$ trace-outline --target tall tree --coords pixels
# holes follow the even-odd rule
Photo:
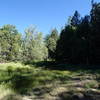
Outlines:
[[[82,61],[80,62],[87,64],[85,63],[89,64],[90,55],[91,45],[90,47],[91,43],[90,38],[91,33],[90,26],[90,16],[86,15],[88,16],[85,16],[85,17],[81,19],[81,22],[79,26],[78,27],[77,32],[78,36],[80,39],[81,44],[80,45],[80,51],[81,51],[79,59]]]
[[[0,30],[0,39],[1,53],[1,57],[2,55],[3,59],[8,60],[17,60],[18,59],[18,55],[20,51],[21,41],[21,34],[19,34],[15,26],[11,25],[4,25]]]
[[[92,61],[90,61],[95,63],[93,64],[100,64],[100,3],[93,3],[91,13],[91,39],[92,49],[91,53],[92,51],[91,55]]]
[[[58,41],[56,51],[56,58],[58,61],[71,62],[76,62],[78,54],[78,50],[77,49],[80,42],[80,40],[77,36],[77,29],[80,23],[80,18],[78,17],[80,17],[78,12],[76,10],[74,14],[72,17],[69,18],[71,18],[70,23],[71,24],[66,25],[64,29],[61,31],[60,38]]]
[[[32,26],[33,27],[28,27],[25,32],[25,37],[23,43],[23,53],[24,61],[30,61],[28,62],[33,61],[41,61],[47,58],[48,54],[47,49],[45,45],[43,40],[42,33],[36,31],[36,28]]]
[[[53,59],[51,60],[55,59],[55,52],[58,39],[59,38],[57,29],[53,29],[51,32],[51,34],[47,35],[45,41],[46,41],[46,45],[48,49],[48,51],[49,57],[48,55],[49,59]]]
[[[80,15],[77,10],[76,12],[75,10],[75,12],[71,19],[71,25],[76,27],[77,26],[80,24]]]
[[[75,31],[72,27],[68,25],[69,26],[67,26],[61,31],[60,38],[57,43],[56,54],[56,60],[60,61],[69,62],[72,60],[72,56],[74,56],[73,51],[74,51],[73,46],[75,44],[72,43],[73,41]]]

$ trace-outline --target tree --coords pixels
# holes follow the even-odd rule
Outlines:
[[[90,55],[91,51],[90,53],[91,49],[91,42],[90,38],[91,34],[90,25],[90,16],[86,15],[88,16],[86,16],[80,20],[82,21],[81,22],[79,26],[78,27],[77,32],[79,39],[80,37],[80,42],[83,44],[80,44],[81,53],[79,59],[83,59],[82,60],[81,62],[87,64],[91,63],[90,62],[89,59],[90,61]]]
[[[71,25],[75,27],[77,27],[80,23],[80,15],[77,10],[76,12],[75,10],[75,12],[71,19]]]
[[[53,29],[51,32],[51,34],[46,36],[46,40],[45,38],[46,45],[48,49],[48,53],[49,57],[48,55],[49,59],[50,59],[54,60],[55,58],[55,52],[58,39],[59,38],[57,29]]]
[[[91,54],[91,58],[92,58],[91,62],[93,62],[95,64],[100,64],[100,3],[94,3],[92,4],[91,17],[91,42],[92,46],[91,49],[92,47]]]
[[[0,44],[1,50],[0,55],[1,53],[1,58],[4,60],[11,60],[9,61],[13,60],[17,60],[18,59],[19,51],[20,53],[21,39],[21,34],[19,34],[15,26],[11,25],[7,24],[9,25],[4,25],[0,30]]]
[[[71,18],[70,16],[71,19],[67,22],[69,22],[68,25],[66,25],[64,29],[61,31],[60,38],[58,41],[56,51],[56,60],[58,61],[71,62],[69,63],[76,62],[78,61],[78,57],[79,53],[78,50],[79,52],[78,48],[80,44],[80,39],[78,37],[77,33],[77,29],[80,23],[80,21],[79,17],[80,17],[78,12],[76,10],[74,14]]]
[[[73,52],[72,49],[73,51],[72,44],[72,39],[74,34],[74,30],[71,26],[67,25],[69,26],[65,26],[65,28],[61,31],[60,38],[57,43],[56,54],[56,60],[59,61],[69,62],[70,61],[73,54],[71,53]]]
[[[25,31],[25,37],[23,43],[23,53],[24,61],[30,61],[28,62],[33,61],[41,61],[46,59],[48,55],[47,49],[45,45],[43,40],[42,33],[41,32],[37,32],[35,27],[31,26],[33,27],[28,27]]]

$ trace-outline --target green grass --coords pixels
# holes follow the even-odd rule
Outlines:
[[[70,77],[68,76],[72,73],[69,71],[63,71],[49,70],[45,70],[41,68],[37,68],[32,66],[25,65],[18,63],[8,63],[4,64],[0,64],[0,84],[4,83],[8,85],[9,82],[9,87],[12,87],[15,91],[16,89],[16,91],[20,89],[20,90],[25,91],[22,89],[28,88],[33,86],[34,87],[38,86],[43,85],[57,81],[61,82],[59,81],[63,82],[67,79]]]
[[[100,70],[95,70],[95,71],[90,69],[86,70],[81,69],[73,70],[68,69],[64,70],[51,69],[47,68],[46,69],[42,67],[36,67],[33,65],[25,65],[20,63],[16,63],[10,62],[12,63],[8,63],[0,64],[0,97],[3,96],[10,94],[25,94],[32,90],[34,88],[44,87],[47,88],[48,86],[48,90],[52,91],[55,85],[56,87],[59,86],[66,85],[66,88],[68,84],[72,88],[75,86],[72,84],[78,81],[86,80],[86,79],[91,77],[91,80],[95,80],[91,83],[91,82],[86,83],[85,82],[83,87],[86,89],[93,88],[95,88],[96,84],[99,84],[100,72]]]

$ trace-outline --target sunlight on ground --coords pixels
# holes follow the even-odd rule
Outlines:
[[[43,99],[44,100],[48,100],[46,99],[52,98],[49,100],[55,100],[56,97],[58,97],[58,95],[63,95],[64,98],[68,98],[64,95],[64,92],[66,92],[70,91],[71,94],[72,95],[74,95],[73,93],[80,91],[81,93],[84,92],[89,89],[97,89],[97,91],[99,91],[99,87],[100,85],[99,80],[100,76],[99,69],[96,73],[96,71],[86,70],[76,70],[78,71],[66,70],[63,71],[59,70],[55,70],[45,69],[41,67],[36,67],[33,65],[25,65],[20,63],[16,63],[10,62],[12,63],[6,63],[0,64],[0,100],[9,100],[7,99],[1,99],[9,95],[10,96],[15,95],[19,98],[27,98],[31,97],[29,96],[30,94],[32,98],[36,98],[39,99],[42,95]],[[24,96],[24,97],[22,96],[23,94]],[[70,95],[70,94],[66,94],[69,95]],[[29,99],[32,100],[34,99]]]

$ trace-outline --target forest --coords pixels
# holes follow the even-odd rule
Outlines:
[[[58,62],[64,62],[74,64],[92,64],[90,65],[96,64],[100,64],[100,47],[99,49],[100,37],[99,33],[100,29],[99,27],[100,25],[100,4],[98,3],[94,3],[93,2],[91,11],[89,15],[85,15],[84,17],[81,17],[78,11],[74,11],[76,12],[72,15],[74,16],[70,16],[67,23],[63,28],[59,34],[56,28],[55,28],[51,30],[51,33],[44,37],[42,33],[37,31],[35,27],[33,26],[28,27],[25,31],[24,35],[20,34],[14,25],[5,25],[0,28],[0,60],[1,62],[12,61],[20,61],[24,62],[39,61],[45,61],[52,60]]]
[[[7,24],[0,27],[0,100],[100,100],[100,3],[94,2],[92,2],[92,7],[89,14],[82,17],[78,11],[74,12],[73,16],[69,16],[68,20],[64,26],[60,32],[55,28],[51,30],[50,34],[44,35],[43,33],[38,31],[35,26],[30,26],[26,28],[23,34],[18,31],[15,25]]]

